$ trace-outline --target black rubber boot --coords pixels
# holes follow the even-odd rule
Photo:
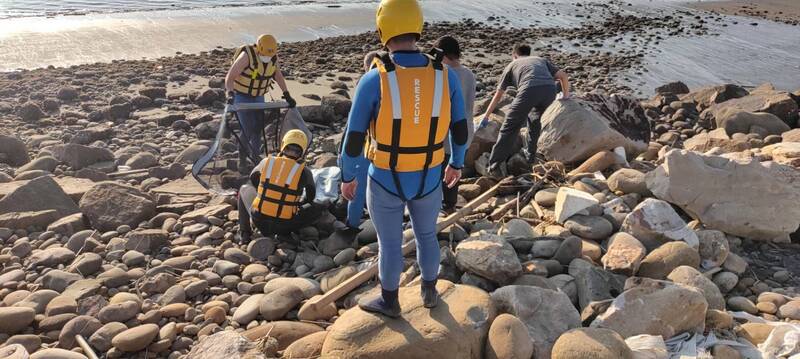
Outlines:
[[[396,290],[392,291],[382,290],[381,295],[376,295],[360,299],[357,305],[363,310],[369,312],[382,314],[391,318],[399,318],[401,311],[398,296],[399,292]]]
[[[429,281],[422,280],[421,289],[421,294],[423,301],[424,307],[429,308],[433,308],[438,305],[439,299],[439,295],[436,289],[437,280]]]
[[[240,231],[239,234],[239,241],[241,245],[247,245],[250,243],[252,236],[252,232]]]

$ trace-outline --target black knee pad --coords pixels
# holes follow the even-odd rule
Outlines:
[[[356,157],[360,155],[363,149],[365,141],[366,133],[362,132],[349,132],[347,136],[347,141],[345,145],[345,152],[348,156],[352,157]]]
[[[466,144],[468,137],[468,128],[466,120],[462,120],[464,121],[452,122],[450,128],[452,137],[454,141],[457,145],[462,145]]]

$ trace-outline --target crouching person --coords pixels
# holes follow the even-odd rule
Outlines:
[[[280,154],[269,156],[258,164],[249,176],[250,182],[242,186],[239,193],[239,233],[241,244],[247,244],[252,236],[251,221],[263,236],[285,235],[311,224],[320,216],[320,208],[313,205],[316,189],[312,173],[305,165],[303,158],[308,145],[308,139],[301,130],[290,130],[282,139]]]

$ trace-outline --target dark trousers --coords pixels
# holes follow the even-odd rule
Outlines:
[[[314,223],[320,216],[322,212],[322,207],[314,204],[307,204],[300,208],[300,210],[290,220],[267,217],[258,212],[253,211],[252,222],[258,229],[262,236],[269,237],[277,234],[282,235],[288,234],[310,225]],[[239,227],[241,231],[252,233],[251,216],[247,209],[250,204],[245,204],[241,197],[239,199]]]
[[[448,209],[454,208],[457,202],[458,196],[459,183],[457,182],[452,188],[448,188],[448,187],[443,178],[442,184],[443,204],[443,208]],[[448,165],[450,156],[449,154],[445,154],[445,158],[442,164],[442,173],[443,175],[445,170]]]
[[[531,160],[536,153],[538,140],[541,130],[541,116],[555,99],[556,95],[556,85],[542,85],[527,88],[520,90],[513,101],[501,127],[497,141],[493,147],[490,156],[490,165],[495,165],[507,161],[514,153],[515,143],[523,125],[528,124],[528,137],[526,141],[526,148]]]
[[[251,110],[239,110],[237,115],[240,126],[239,159],[239,171],[243,174],[248,174],[257,163],[252,163],[252,159],[259,159],[262,155],[262,135],[265,124],[265,117],[263,111]],[[236,92],[234,96],[234,104],[249,103],[264,103],[264,97],[260,96],[255,97]]]

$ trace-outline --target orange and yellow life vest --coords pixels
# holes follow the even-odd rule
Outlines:
[[[261,173],[260,181],[258,189],[258,194],[252,204],[254,210],[267,217],[287,220],[292,219],[298,210],[302,193],[300,186],[300,181],[305,165],[287,157],[270,155],[267,159]]]
[[[256,50],[255,45],[246,45],[238,48],[234,54],[234,62],[243,51],[248,58],[249,63],[243,72],[235,79],[234,90],[241,93],[252,96],[262,96],[268,91],[270,83],[277,69],[277,55],[272,57],[268,64],[261,61]]]
[[[431,57],[426,67],[403,67],[395,64],[388,54],[383,54],[377,67],[379,72],[381,85],[381,102],[377,117],[371,124],[369,132],[371,141],[368,157],[377,168],[392,171],[396,187],[402,198],[403,193],[397,172],[407,172],[424,171],[417,196],[421,196],[428,169],[441,165],[444,160],[444,141],[449,130],[451,107],[448,82],[448,72],[442,63]]]

